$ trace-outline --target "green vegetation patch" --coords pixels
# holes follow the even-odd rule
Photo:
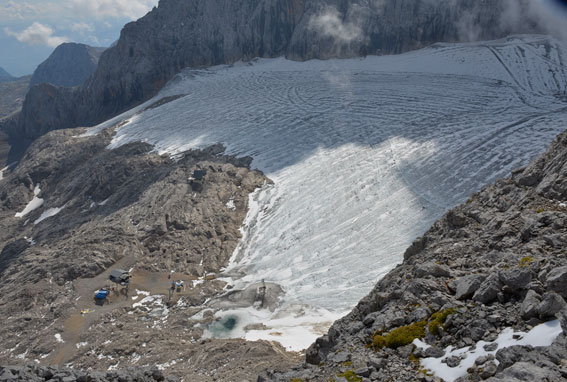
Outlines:
[[[395,349],[412,343],[416,339],[422,339],[425,335],[425,328],[427,324],[427,320],[422,320],[409,325],[400,327],[393,330],[386,335],[376,334],[373,339],[372,346],[375,350],[379,350],[384,347]]]
[[[526,267],[532,264],[534,260],[531,256],[525,256],[520,260],[519,267],[522,268]]]
[[[448,316],[449,316],[455,313],[455,311],[453,308],[449,308],[435,313],[431,316],[428,328],[430,333],[437,336],[439,335],[439,329],[442,328],[444,329],[444,324]]]
[[[339,377],[342,377],[346,379],[347,381],[352,382],[361,382],[362,380],[362,378],[357,376],[354,371],[350,370],[336,375]]]
[[[300,378],[291,378],[289,382],[304,382],[304,380]]]

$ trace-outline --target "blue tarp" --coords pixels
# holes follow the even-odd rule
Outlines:
[[[96,292],[95,297],[97,299],[104,299],[108,296],[109,292],[110,291],[104,290],[100,290]]]

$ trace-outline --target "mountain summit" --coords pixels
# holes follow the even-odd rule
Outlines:
[[[2,68],[0,66],[0,82],[5,82],[10,81],[14,79],[15,78]]]
[[[80,85],[90,76],[94,73],[100,57],[105,48],[98,48],[89,46],[84,44],[70,43],[65,43],[58,46],[54,51],[34,72],[30,83],[30,87],[41,83],[48,83],[60,86],[75,86]]]

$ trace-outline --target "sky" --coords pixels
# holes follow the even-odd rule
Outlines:
[[[108,47],[119,38],[120,31],[125,24],[141,17],[157,5],[158,0],[0,0],[0,66],[14,76],[30,75],[39,64],[45,60],[58,45],[64,42],[79,42],[94,46]],[[567,39],[567,0],[502,0],[508,6],[502,20],[513,22],[519,11],[518,4],[527,1],[529,11],[537,15],[543,25],[547,25],[551,33]],[[338,12],[324,16],[320,21],[332,31],[332,35],[345,36],[349,39],[355,38],[361,30],[355,25],[342,25]],[[381,3],[385,0],[371,0]]]
[[[14,76],[19,76],[31,74],[39,64],[51,54],[55,47],[64,42],[79,42],[94,46],[108,47],[119,38],[120,31],[125,24],[141,17],[157,5],[158,0],[0,0],[0,66]]]

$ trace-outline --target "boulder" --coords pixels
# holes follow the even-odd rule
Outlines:
[[[362,367],[364,368],[360,368],[356,370],[355,369],[355,374],[362,377],[369,377],[370,375],[370,371],[368,367]]]
[[[530,269],[523,269],[513,269],[501,271],[499,273],[499,278],[502,283],[510,288],[515,291],[526,289],[532,280],[532,273]]]
[[[450,268],[444,265],[438,264],[434,262],[427,262],[417,266],[415,272],[417,277],[424,277],[428,276],[439,277],[450,277]]]
[[[498,294],[501,290],[502,284],[497,274],[491,274],[480,286],[474,294],[472,300],[487,304],[497,299]]]
[[[534,291],[533,290],[529,290],[524,299],[520,308],[520,314],[523,319],[527,320],[538,315],[538,307],[540,303],[541,296]]]
[[[498,368],[496,364],[492,361],[489,362],[483,365],[483,369],[480,375],[482,379],[486,379],[493,376],[497,373]]]
[[[563,331],[567,336],[567,308],[564,308],[562,311],[557,314],[557,315],[560,320],[563,330]]]
[[[386,359],[382,358],[378,358],[374,356],[370,356],[367,361],[367,366],[375,368],[377,370],[379,370],[385,367],[386,367],[387,363],[388,363]]]
[[[559,373],[551,369],[539,367],[532,363],[526,362],[517,362],[502,372],[491,378],[487,379],[488,382],[524,382],[545,381],[557,381],[564,380]]]
[[[465,299],[471,297],[476,291],[480,286],[482,282],[486,279],[486,276],[477,274],[472,275],[468,275],[461,278],[455,281],[455,285],[456,291],[455,297],[458,299]]]
[[[567,298],[567,266],[562,266],[564,267],[559,267],[551,270],[547,277],[547,288],[548,290],[556,292],[562,296],[562,297]]]
[[[553,292],[549,292],[544,295],[542,300],[537,307],[537,311],[540,317],[543,318],[552,317],[567,307],[567,304],[563,298],[558,294]]]
[[[445,355],[445,351],[437,347],[433,346],[427,348],[424,353],[425,357],[440,358],[444,356]]]

